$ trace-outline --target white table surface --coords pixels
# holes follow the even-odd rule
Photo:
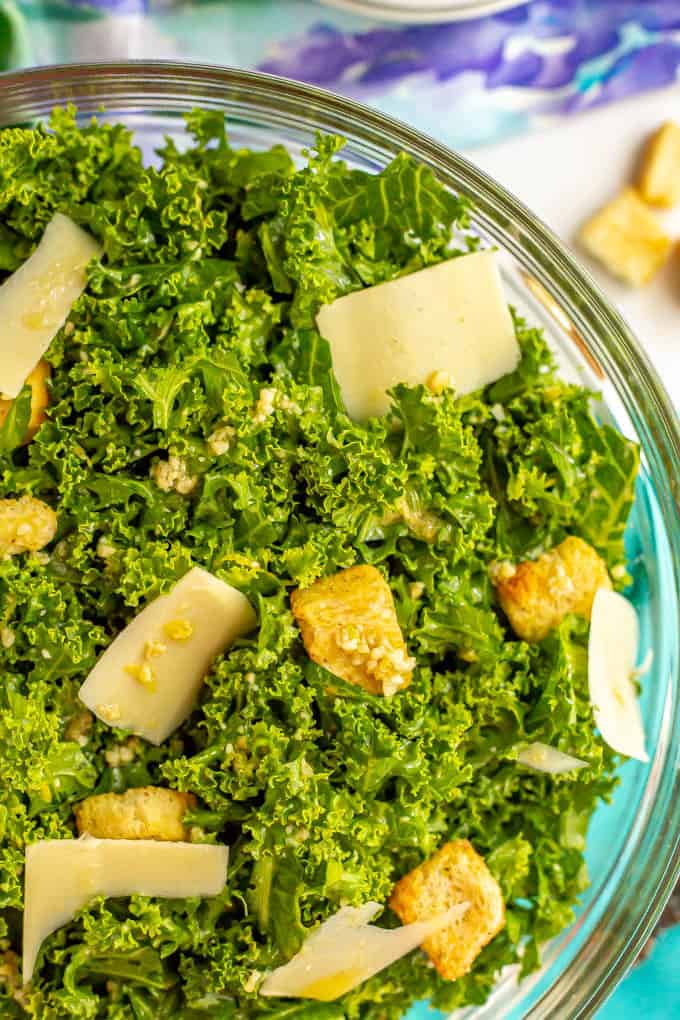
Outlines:
[[[680,409],[680,248],[674,251],[668,263],[651,283],[641,289],[632,289],[617,281],[581,250],[574,239],[579,225],[622,186],[633,181],[636,165],[646,138],[659,123],[667,119],[680,120],[680,84],[669,89],[652,92],[593,112],[575,115],[573,119],[547,125],[545,130],[489,147],[472,150],[465,155],[500,182],[542,218],[574,251],[622,313],[653,361],[676,405]],[[680,211],[680,207],[659,215],[671,236],[680,238]]]

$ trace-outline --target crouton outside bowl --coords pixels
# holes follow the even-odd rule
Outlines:
[[[591,879],[575,923],[545,948],[542,969],[518,985],[513,974],[503,974],[487,1004],[461,1013],[470,1019],[590,1017],[631,965],[658,918],[680,872],[680,688],[678,668],[680,561],[680,426],[661,384],[625,323],[547,229],[519,203],[469,163],[419,132],[352,102],[303,85],[240,71],[166,63],[45,68],[0,76],[0,125],[24,124],[46,118],[53,106],[72,101],[84,117],[101,110],[106,118],[129,125],[148,158],[166,133],[180,142],[185,130],[181,115],[197,106],[225,112],[232,142],[257,149],[283,142],[294,154],[313,143],[315,130],[344,134],[348,141],[343,157],[354,167],[377,171],[402,149],[432,168],[445,185],[475,199],[474,225],[485,241],[499,246],[508,299],[533,322],[544,327],[565,373],[603,393],[599,412],[642,445],[642,469],[627,541],[633,583],[629,593],[641,616],[643,653],[653,648],[654,663],[643,684],[642,705],[651,763],[627,762],[620,770],[621,781],[611,804],[598,808],[587,837],[587,858]],[[409,1020],[434,1015],[418,1006],[408,1014]]]

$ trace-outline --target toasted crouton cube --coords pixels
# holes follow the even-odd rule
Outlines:
[[[21,975],[20,958],[16,953],[11,950],[7,950],[0,954],[0,988],[3,988],[7,996],[13,999],[22,1007],[27,1007],[26,997],[22,988],[22,979]]]
[[[37,432],[46,417],[46,411],[49,401],[48,381],[51,375],[50,365],[42,358],[26,379],[26,383],[31,386],[31,414],[24,438],[24,444],[29,442]],[[0,399],[0,426],[3,424],[14,402],[14,399]]]
[[[122,794],[110,793],[92,796],[75,806],[76,823],[80,834],[86,833],[97,838],[126,839],[148,839],[166,841],[181,841],[188,838],[188,832],[183,823],[184,815],[196,802],[194,795],[163,788],[149,786],[129,790]]]
[[[456,922],[425,941],[422,946],[441,976],[448,980],[455,980],[468,972],[481,950],[505,925],[505,907],[500,887],[482,858],[467,840],[456,840],[447,843],[431,858],[400,879],[393,890],[389,904],[404,924],[431,918],[456,905],[467,902],[469,907],[465,914]]]
[[[659,127],[648,141],[639,178],[639,190],[643,199],[650,204],[669,208],[680,202],[680,127],[676,122],[668,121]]]
[[[605,563],[591,546],[580,538],[570,536],[557,546],[534,561],[523,561],[511,572],[507,570],[496,576],[494,582],[501,605],[516,635],[529,642],[542,641],[552,629],[556,628],[567,614],[574,613],[589,619],[595,594],[599,588],[611,589],[612,585]]]
[[[374,566],[362,565],[350,568],[318,581],[306,590],[297,589],[291,596],[292,611],[300,628],[306,651],[311,659],[335,675],[372,693],[389,696],[410,683],[415,660],[409,657],[397,618],[390,587]]]
[[[648,282],[668,258],[672,245],[671,240],[663,230],[652,213],[633,189],[627,188],[600,210],[582,227],[579,236],[582,244],[593,256],[601,261],[610,272],[631,284],[638,286]]]
[[[0,558],[15,555],[25,552],[40,550],[53,539],[57,528],[57,516],[47,504],[36,498],[26,495],[16,499],[8,498],[0,500]]]

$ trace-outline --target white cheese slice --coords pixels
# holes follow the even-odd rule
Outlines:
[[[30,982],[41,943],[52,933],[67,923],[95,896],[120,897],[136,894],[166,898],[207,897],[218,895],[225,887],[229,849],[222,845],[158,842],[150,840],[132,840],[100,839],[84,836],[77,840],[47,840],[28,845],[25,857],[25,899],[23,925],[23,982]]]
[[[469,903],[462,903],[428,920],[416,922],[393,930],[382,929],[368,923],[383,909],[379,903],[370,902],[358,907],[343,907],[307,938],[302,948],[288,963],[269,974],[260,988],[260,995],[314,999],[318,1001],[332,1001],[368,979],[420,945],[428,938],[459,919],[469,908]]]
[[[91,259],[100,257],[102,250],[95,240],[66,216],[56,213],[48,224],[39,245],[29,259],[0,286],[0,391],[10,397],[16,397],[30,374],[67,318],[74,303],[84,290],[86,283],[85,267]]]
[[[549,774],[559,774],[579,769],[586,767],[588,763],[565,753],[550,745],[540,742],[535,742],[528,745],[519,752],[517,759],[518,763],[537,771]]]
[[[102,655],[80,689],[79,696],[85,705],[107,724],[127,729],[155,744],[161,744],[189,715],[213,659],[241,636],[252,630],[257,622],[254,610],[243,594],[201,568],[193,568],[165,595],[148,604],[115,639]]]
[[[617,752],[644,762],[649,760],[645,747],[645,737],[637,690],[634,680],[639,640],[639,623],[636,610],[626,598],[610,590],[599,589],[594,598],[591,617],[588,653],[588,672],[589,692],[595,720],[604,741]]]
[[[386,391],[397,383],[424,384],[435,373],[450,381],[459,396],[491,383],[518,366],[520,355],[512,320],[505,298],[494,251],[484,251],[458,257],[389,282],[344,295],[320,309],[316,319],[319,332],[330,343],[334,372],[350,417],[358,421],[384,414],[390,407]]]

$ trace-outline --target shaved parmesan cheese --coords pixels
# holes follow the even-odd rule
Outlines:
[[[306,998],[322,1001],[333,1001],[416,948],[429,937],[461,918],[469,908],[469,903],[462,903],[428,920],[415,922],[394,930],[381,929],[368,923],[383,909],[379,903],[370,902],[360,907],[343,907],[307,938],[301,950],[285,965],[272,972],[261,985],[260,994],[267,996]]]
[[[580,759],[570,756],[551,746],[540,742],[535,742],[528,745],[518,754],[517,762],[525,766],[549,774],[559,774],[586,767],[588,763]]]
[[[79,696],[85,705],[106,723],[130,730],[156,744],[162,743],[189,715],[212,661],[239,637],[256,627],[256,615],[247,599],[238,591],[201,568],[193,568],[177,583],[169,594],[158,598],[145,607],[104,652],[80,689]]]
[[[102,250],[95,240],[66,216],[57,212],[47,226],[39,245],[29,259],[0,286],[0,391],[12,398],[17,396],[26,380],[67,318],[73,305],[86,286],[85,268],[90,260],[101,256]]]
[[[605,742],[619,753],[645,762],[649,760],[645,747],[645,738],[637,691],[634,681],[639,639],[639,624],[636,611],[627,599],[611,590],[599,589],[595,596],[592,608],[588,654],[588,675],[590,699],[593,707],[595,721]]]
[[[512,319],[504,297],[495,252],[484,251],[458,257],[382,284],[348,294],[321,308],[317,317],[318,330],[331,346],[334,372],[350,417],[360,420],[383,414],[390,408],[387,390],[398,383],[423,384],[434,377],[450,380],[458,395],[469,393],[516,369],[520,356]]]
[[[118,897],[136,894],[167,898],[206,897],[218,895],[225,887],[229,848],[219,845],[161,842],[150,840],[98,839],[86,835],[77,840],[45,840],[26,847],[25,874],[25,902],[23,928],[23,983],[31,980],[40,947],[45,938],[67,923],[95,896]]]

